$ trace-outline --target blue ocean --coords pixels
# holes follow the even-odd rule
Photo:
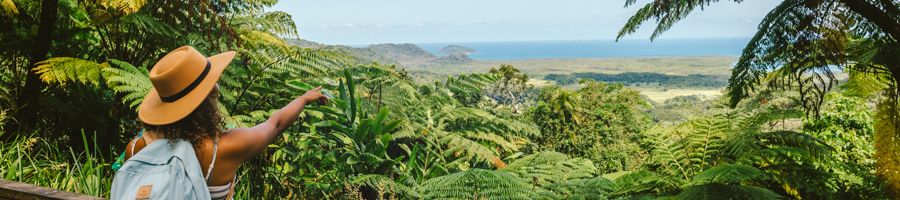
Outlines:
[[[458,45],[474,49],[475,53],[469,55],[472,59],[483,60],[506,60],[552,58],[596,58],[619,57],[647,57],[670,56],[739,56],[750,38],[714,38],[712,39],[659,39],[652,42],[648,39],[635,39],[616,41],[610,40],[564,41],[535,41],[513,42],[474,42],[452,43],[424,43],[416,44],[438,56],[441,48],[451,45]]]

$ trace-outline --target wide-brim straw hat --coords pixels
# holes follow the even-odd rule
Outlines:
[[[149,77],[153,86],[142,102],[138,109],[138,117],[144,123],[151,125],[165,125],[174,123],[186,117],[198,107],[212,91],[223,72],[235,56],[235,52],[231,51],[208,57],[199,52],[191,46],[183,46],[172,51],[159,60],[149,72]]]

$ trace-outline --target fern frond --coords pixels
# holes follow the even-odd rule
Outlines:
[[[530,183],[537,186],[545,186],[555,183],[559,183],[570,180],[583,179],[594,177],[597,170],[592,161],[581,158],[569,159],[567,155],[556,152],[542,152],[526,156],[513,162],[505,168],[503,170],[513,173]]]
[[[455,127],[461,129],[466,129],[474,131],[498,132],[510,133],[517,136],[533,136],[539,134],[538,130],[534,125],[528,124],[513,120],[500,118],[484,110],[480,109],[464,107],[461,107],[451,110],[445,114],[443,119],[451,123],[458,122],[466,125]]]
[[[493,164],[495,167],[500,168],[505,167],[506,164],[501,160],[496,151],[484,145],[455,133],[437,132],[433,133],[441,144],[446,147],[445,152],[450,154],[445,156],[459,157],[476,160],[480,162]]]
[[[531,166],[552,164],[564,161],[569,159],[568,155],[562,153],[551,151],[545,151],[528,155],[521,158],[517,159],[509,164],[505,170],[514,171],[526,167]]]
[[[147,2],[147,0],[102,0],[104,1],[99,1],[101,5],[107,8],[119,11],[125,14],[129,14],[134,13],[141,9]]]
[[[102,73],[107,85],[113,89],[117,93],[123,94],[122,102],[134,109],[141,103],[144,97],[152,87],[152,83],[150,82],[147,69],[143,67],[139,68],[125,62],[116,60],[109,60],[109,63],[118,67],[107,67],[102,69]]]
[[[641,25],[642,24],[647,21],[654,20],[657,25],[651,36],[651,40],[656,39],[659,35],[668,30],[677,22],[685,18],[693,11],[698,9],[702,10],[707,6],[712,3],[718,2],[719,0],[667,0],[663,1],[655,1],[648,3],[634,14],[623,27],[619,32],[617,36],[617,41],[626,35],[636,32]],[[634,5],[635,1],[633,0],[626,1],[626,6]],[[739,0],[733,0],[736,2],[742,2]]]
[[[730,128],[730,125],[726,119],[716,117],[693,120],[692,122],[695,132],[691,132],[686,138],[690,148],[695,149],[689,153],[692,164],[697,165],[698,169],[703,169],[715,162],[714,158],[720,155],[720,150],[723,146],[722,141],[726,131]]]
[[[172,37],[178,37],[182,35],[174,28],[168,24],[164,23],[153,17],[144,13],[133,13],[117,19],[120,20],[116,23],[122,25],[127,26],[129,31],[133,30],[148,33],[159,36]]]
[[[686,154],[684,151],[684,144],[680,142],[667,142],[664,137],[664,134],[659,133],[658,127],[657,129],[652,129],[647,133],[649,137],[646,139],[653,147],[653,151],[652,149],[654,159],[661,163],[663,167],[667,170],[669,174],[676,174],[686,179],[690,176],[687,169],[689,166],[683,161]]]
[[[270,33],[256,30],[247,30],[240,33],[240,38],[244,41],[249,45],[260,46],[268,46],[281,47],[286,48],[288,45],[280,38]]]
[[[852,71],[849,73],[849,77],[846,84],[841,86],[846,90],[843,92],[849,96],[854,96],[859,97],[866,98],[870,97],[887,88],[888,86],[888,78],[882,75],[878,75],[874,74],[857,71]]]
[[[677,197],[679,199],[716,200],[721,199],[750,200],[763,200],[780,199],[781,196],[767,189],[751,186],[728,185],[716,183],[710,183],[708,184],[690,186],[684,189]]]
[[[496,134],[480,132],[470,132],[461,132],[460,135],[467,138],[477,141],[486,142],[492,144],[491,146],[495,146],[500,148],[506,152],[512,152],[518,150],[520,146],[509,141],[505,138]]]
[[[766,162],[773,162],[773,160],[788,161],[796,160],[815,161],[827,161],[830,157],[833,148],[828,145],[819,139],[808,134],[791,131],[776,131],[772,132],[759,133],[758,138],[766,148],[762,149],[757,153],[746,154],[740,159],[747,159],[759,161],[769,160]]]
[[[722,156],[724,139],[725,133],[729,131],[731,124],[721,116],[705,116],[690,120],[676,127],[667,133],[664,130],[661,134],[659,130],[648,132],[648,134],[655,136],[647,139],[654,147],[653,151],[658,162],[668,169],[667,173],[678,176],[685,179],[691,177],[708,166],[714,165],[718,158]],[[672,135],[677,136],[674,138],[665,138],[664,135]]]
[[[269,33],[283,37],[298,36],[295,24],[291,18],[290,14],[279,11],[272,11],[259,14],[243,15],[234,17],[234,19],[230,20],[232,25],[241,29],[259,31]]]
[[[96,62],[70,57],[54,57],[37,63],[34,69],[35,73],[40,74],[40,78],[45,82],[52,84],[57,84],[64,85],[68,82],[79,82],[87,84],[99,85],[101,79],[100,70],[109,66],[105,63],[101,64]]]
[[[764,175],[762,171],[752,166],[741,164],[724,164],[706,170],[694,176],[692,181],[697,184],[713,183],[738,184],[752,180],[756,180]]]
[[[366,175],[355,176],[350,182],[351,184],[358,185],[363,185],[380,191],[387,194],[401,194],[403,199],[413,199],[420,198],[419,193],[414,189],[391,178],[384,175],[378,174],[364,174]]]
[[[0,0],[0,7],[0,11],[3,11],[2,15],[11,17],[19,14],[18,8],[13,0]]]
[[[533,193],[528,185],[520,179],[506,172],[480,169],[472,169],[426,180],[423,185],[421,194],[426,199],[476,199],[501,200],[532,199]]]
[[[639,171],[628,173],[617,178],[613,181],[617,187],[615,192],[611,193],[611,195],[618,196],[648,194],[654,194],[667,191],[671,191],[679,188],[682,183],[674,180],[667,179],[653,172],[643,170]]]
[[[602,177],[594,177],[596,178],[582,179],[572,179],[557,183],[554,183],[544,187],[546,190],[554,192],[549,198],[556,199],[608,199],[611,192],[613,192],[617,186],[614,182]]]

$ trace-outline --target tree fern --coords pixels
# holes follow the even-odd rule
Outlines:
[[[563,182],[568,180],[593,178],[597,170],[592,161],[581,158],[570,159],[567,155],[556,152],[541,152],[532,154],[516,160],[503,169],[517,175],[528,182],[539,187],[555,183]]]
[[[722,155],[724,137],[726,132],[730,130],[730,124],[726,119],[721,116],[712,116],[693,119],[681,125],[668,134],[683,135],[681,138],[676,138],[665,141],[665,139],[660,137],[651,137],[648,139],[654,146],[654,152],[657,161],[667,168],[667,173],[677,175],[682,178],[686,179],[693,176],[701,170],[716,164],[718,157]]]
[[[605,198],[607,193],[613,191],[614,183],[602,177],[596,177],[597,170],[592,161],[582,158],[570,158],[566,155],[561,153],[547,151],[549,152],[541,152],[529,155],[516,160],[509,164],[503,171],[507,171],[521,178],[533,186],[539,198],[560,199],[584,199]]]
[[[877,40],[887,40],[886,35],[898,36],[900,32],[892,28],[898,25],[896,21],[876,19],[872,16],[887,16],[896,15],[896,3],[888,1],[874,3],[867,1],[819,1],[813,2],[798,0],[788,0],[782,2],[768,13],[759,26],[759,30],[747,45],[735,66],[729,82],[728,91],[731,97],[731,106],[735,106],[740,100],[751,95],[761,83],[761,78],[773,71],[784,71],[778,76],[781,81],[771,82],[769,84],[797,87],[801,97],[809,101],[800,101],[806,109],[810,109],[814,112],[823,100],[824,95],[836,82],[832,70],[834,66],[844,66],[848,64],[847,47],[850,38],[860,37]],[[644,22],[653,20],[658,24],[650,39],[654,39],[661,33],[669,29],[677,22],[685,18],[692,12],[721,0],[706,0],[672,1],[667,0],[649,2],[633,15],[619,33],[617,39],[635,32]],[[626,7],[635,4],[636,0],[627,0]],[[889,47],[897,45],[886,44],[881,46]],[[859,9],[867,6],[867,10]]]
[[[491,200],[496,199],[507,199],[511,200],[516,199],[531,199],[533,193],[528,185],[522,180],[508,173],[501,171],[495,171],[480,169],[474,169],[466,171],[460,172],[430,179],[424,182],[421,192],[424,199],[457,199],[461,200],[466,199],[487,199]]]
[[[451,87],[483,87],[482,81],[490,81],[486,78],[452,78],[446,83],[437,82],[432,86],[426,86],[414,87],[401,73],[391,72],[395,69],[376,67],[355,67],[350,69],[363,75],[356,77],[362,79],[365,88],[370,91],[362,91],[370,96],[378,96],[377,101],[385,103],[373,106],[388,106],[395,110],[391,114],[408,120],[401,123],[403,128],[393,136],[400,138],[424,140],[440,145],[440,152],[453,162],[447,163],[452,168],[466,169],[470,166],[481,164],[489,164],[500,169],[505,166],[505,162],[501,159],[501,155],[514,152],[520,148],[525,140],[521,135],[531,135],[538,131],[532,126],[521,122],[497,117],[483,110],[466,107],[454,96]],[[383,99],[379,97],[385,93],[398,96]],[[456,84],[466,86],[447,86]],[[395,78],[385,78],[391,76]]]

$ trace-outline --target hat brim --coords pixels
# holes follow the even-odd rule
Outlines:
[[[206,58],[210,63],[211,68],[209,73],[201,83],[186,95],[176,101],[170,102],[163,102],[156,89],[152,87],[144,98],[138,109],[138,117],[143,123],[151,125],[164,125],[174,123],[186,117],[192,112],[204,101],[215,86],[224,71],[235,56],[235,51],[229,51]]]

